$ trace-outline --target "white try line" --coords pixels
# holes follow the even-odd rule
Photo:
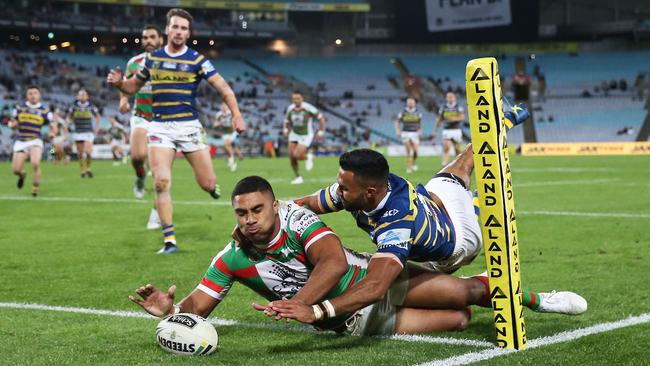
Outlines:
[[[636,213],[630,213],[610,212],[606,213],[592,212],[583,212],[561,211],[515,211],[519,214],[530,215],[558,216],[564,216],[587,217],[598,217],[621,218],[639,218],[641,219],[650,218],[650,214]]]
[[[144,312],[126,311],[116,311],[90,308],[55,306],[40,304],[28,303],[0,302],[0,308],[49,311],[82,314],[119,317],[158,319]],[[485,348],[488,347],[495,347],[493,343],[485,341],[457,338],[449,338],[420,335],[397,335],[388,337],[380,337],[399,341],[466,346]],[[236,320],[221,319],[212,317],[207,320],[212,323],[219,326],[235,326],[259,329],[276,330],[285,330],[300,332],[314,332],[313,328],[303,325],[258,322],[254,323],[241,322]]]
[[[528,349],[536,348],[561,343],[573,341],[587,336],[606,332],[618,329],[642,324],[650,322],[650,313],[646,313],[636,316],[631,316],[625,319],[613,322],[603,323],[588,327],[559,333],[552,336],[538,338],[528,341]],[[518,352],[525,352],[525,350],[521,351],[497,348],[493,348],[484,351],[467,353],[463,355],[427,362],[416,366],[449,366],[464,365],[494,358]]]

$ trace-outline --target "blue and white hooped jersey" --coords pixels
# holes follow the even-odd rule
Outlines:
[[[455,247],[455,232],[451,219],[443,209],[437,206],[425,188],[420,184],[415,187],[405,179],[391,173],[389,177],[389,185],[387,195],[373,212],[355,211],[351,213],[357,219],[357,225],[370,234],[371,239],[377,246],[377,253],[391,253],[397,256],[403,265],[408,259],[419,262],[444,260],[452,254]],[[343,204],[337,192],[339,183],[335,183],[319,191],[319,202],[324,210],[330,212],[342,210]]]

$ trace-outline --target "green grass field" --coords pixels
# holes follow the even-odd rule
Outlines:
[[[216,203],[196,185],[187,162],[178,159],[174,168],[173,187],[175,225],[181,252],[165,257],[154,254],[161,245],[161,232],[144,229],[153,198],[149,191],[145,201],[136,201],[132,195],[133,172],[129,165],[113,167],[110,162],[94,162],[95,179],[79,179],[78,165],[56,166],[44,162],[41,196],[33,200],[29,193],[29,177],[23,190],[17,191],[9,163],[0,164],[0,207],[2,260],[0,264],[0,352],[4,365],[156,364],[301,365],[311,364],[412,365],[485,351],[487,347],[465,344],[446,344],[449,338],[492,342],[494,338],[491,309],[475,308],[471,325],[465,332],[437,334],[416,341],[347,337],[306,331],[300,327],[276,323],[253,310],[249,303],[263,300],[246,288],[237,284],[211,316],[239,322],[235,325],[217,326],[220,337],[220,351],[210,356],[187,358],[170,355],[157,346],[154,335],[157,320],[20,308],[8,303],[24,303],[121,311],[139,311],[126,297],[142,284],[151,283],[164,288],[172,284],[178,285],[177,298],[186,295],[197,284],[214,254],[226,244],[235,221],[228,204],[231,188],[238,179],[255,173],[270,179],[279,198],[299,197],[333,182],[337,169],[336,158],[319,158],[313,171],[304,175],[306,183],[300,186],[288,185],[291,175],[287,159],[244,159],[235,174],[229,172],[223,159],[214,162],[225,197]],[[524,287],[537,291],[570,290],[580,293],[589,301],[589,311],[584,315],[573,317],[527,311],[525,318],[529,343],[556,334],[645,314],[639,324],[553,344],[543,344],[522,352],[490,358],[484,364],[647,364],[650,339],[650,299],[648,281],[650,270],[650,157],[605,157],[529,158],[514,156],[512,162]],[[345,245],[358,250],[374,250],[366,234],[355,227],[348,213],[325,215],[324,220],[338,233]],[[420,159],[420,170],[409,177],[412,182],[425,182],[439,166],[439,158]],[[459,273],[465,275],[483,271],[486,264],[482,256]],[[394,173],[404,172],[404,160],[390,159]]]

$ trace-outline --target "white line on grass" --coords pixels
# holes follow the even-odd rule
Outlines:
[[[42,201],[67,202],[80,203],[113,203],[136,204],[142,204],[151,205],[151,201],[132,199],[110,198],[95,198],[73,197],[43,197],[35,198],[28,196],[22,196],[0,195],[0,200],[9,201],[29,201],[33,202]],[[603,213],[597,212],[551,211],[517,211],[518,214],[531,215],[562,216],[593,217],[630,218],[650,218],[650,214],[612,212]],[[174,203],[180,205],[217,206],[230,206],[230,201],[207,201],[175,201]],[[281,200],[289,200],[292,198],[278,198]]]
[[[623,218],[650,218],[650,214],[634,213],[606,212],[608,213],[590,212],[583,212],[561,211],[518,211],[519,214],[530,215],[562,216],[592,217],[600,217]]]
[[[548,181],[538,181],[518,183],[513,183],[515,190],[516,188],[535,187],[555,186],[560,185],[590,185],[610,183],[615,182],[620,180],[618,179],[593,179],[589,180],[570,180]]]
[[[157,319],[148,314],[142,312],[128,311],[118,311],[89,308],[74,307],[54,306],[42,304],[7,302],[0,302],[0,308],[4,308],[26,310],[37,310],[63,312],[81,314],[98,315],[120,317]],[[485,341],[467,339],[424,336],[397,335],[389,337],[381,337],[400,341],[455,345],[478,347],[493,347],[493,343]],[[300,325],[265,323],[260,322],[254,323],[241,322],[236,320],[210,318],[209,321],[214,324],[221,326],[236,326],[259,329],[284,330],[303,332],[314,332],[313,328],[308,326]]]
[[[641,324],[650,323],[650,313],[645,313],[637,316],[631,316],[622,320],[594,325],[589,327],[563,332],[550,336],[533,339],[528,341],[528,349],[536,348],[566,342],[573,341],[583,337]],[[416,366],[449,366],[464,365],[494,358],[513,353],[519,351],[497,348],[493,348],[484,351],[467,353],[463,355],[427,362]]]

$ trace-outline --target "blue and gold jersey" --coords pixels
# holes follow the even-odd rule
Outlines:
[[[415,132],[419,131],[422,127],[422,121],[423,117],[421,113],[415,108],[414,109],[404,108],[404,110],[399,113],[397,118],[401,123],[401,130],[407,132]]]
[[[41,137],[41,130],[43,125],[49,124],[52,120],[52,113],[40,103],[34,105],[24,102],[22,104],[16,105],[13,112],[13,117],[18,121],[18,130],[17,139],[20,141],[30,141]]]
[[[188,48],[182,54],[175,56],[170,56],[163,47],[147,55],[144,61],[144,65],[135,75],[140,81],[151,81],[153,100],[152,109],[154,122],[181,121],[188,121],[197,120],[199,116],[196,103],[196,91],[201,79],[208,79],[217,73],[210,61],[196,51]]]
[[[444,106],[440,107],[438,115],[442,118],[443,129],[455,129],[460,128],[460,123],[463,121],[452,121],[451,119],[457,118],[464,113],[464,108],[457,103],[452,105],[446,104]]]
[[[99,113],[98,108],[89,101],[83,102],[76,100],[68,110],[68,114],[72,120],[75,127],[75,133],[83,133],[94,132],[92,120]]]
[[[377,246],[377,253],[391,253],[397,256],[403,264],[408,260],[421,262],[430,261],[437,261],[448,258],[452,254],[455,247],[455,232],[451,219],[444,210],[436,205],[430,195],[422,185],[413,186],[410,182],[394,174],[389,174],[389,188],[386,196],[375,210],[371,212],[357,211],[352,212],[358,226],[370,234],[371,239]],[[319,191],[319,201],[324,210],[331,212],[343,209],[343,204],[337,192],[338,182]]]

